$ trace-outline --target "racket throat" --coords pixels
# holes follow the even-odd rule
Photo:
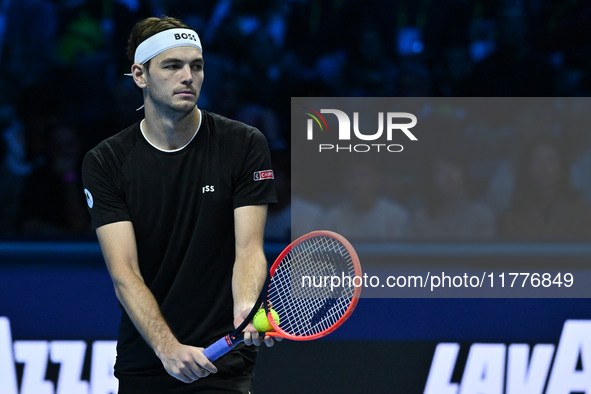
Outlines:
[[[224,337],[224,339],[227,343],[228,347],[233,348],[244,341],[244,337],[240,334],[234,335],[229,334]]]
[[[223,338],[225,339],[228,346],[230,347],[234,347],[235,345],[234,341],[233,341],[231,336],[229,335],[227,335]]]

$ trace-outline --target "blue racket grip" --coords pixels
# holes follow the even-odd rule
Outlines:
[[[203,354],[212,362],[216,360],[227,353],[231,350],[238,344],[244,340],[240,337],[232,340],[229,335],[221,338],[203,350]]]

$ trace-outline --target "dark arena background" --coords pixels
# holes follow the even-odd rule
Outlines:
[[[135,22],[147,16],[171,15],[182,19],[199,33],[204,47],[205,77],[199,107],[252,124],[266,135],[272,154],[280,204],[270,207],[264,246],[270,263],[298,230],[291,223],[292,204],[302,210],[302,179],[291,179],[292,97],[327,97],[464,98],[549,98],[561,116],[559,122],[547,111],[533,115],[540,127],[528,128],[533,120],[521,116],[513,125],[501,121],[505,114],[486,115],[493,127],[464,122],[461,107],[441,107],[430,120],[455,122],[452,131],[431,139],[417,131],[419,142],[430,140],[430,144],[413,163],[398,155],[379,194],[403,212],[407,229],[394,236],[349,237],[357,250],[378,260],[445,268],[482,261],[504,269],[543,273],[544,267],[562,265],[565,271],[588,272],[591,258],[591,122],[581,113],[591,92],[591,2],[535,0],[262,0],[177,1],[169,0],[0,0],[0,394],[116,394],[117,383],[112,374],[120,310],[91,225],[80,181],[80,163],[85,152],[104,139],[143,117],[141,93],[125,75],[131,67],[125,53],[128,33]],[[591,394],[591,288],[585,298],[561,298],[562,277],[551,282],[552,296],[510,298],[362,297],[352,317],[332,335],[314,342],[282,342],[272,349],[260,349],[254,393],[284,393]],[[303,225],[333,227],[336,204],[369,189],[368,173],[357,169],[338,195],[331,194],[326,181],[313,191],[306,206],[317,220]],[[457,185],[475,213],[446,217],[455,207],[447,194]],[[425,163],[436,156],[445,162],[434,176]],[[438,141],[454,141],[454,149],[441,156]],[[329,155],[325,166],[345,166],[342,154],[336,160]],[[538,143],[546,147],[532,154]]]

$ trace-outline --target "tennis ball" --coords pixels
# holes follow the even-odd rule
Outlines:
[[[268,319],[267,318],[266,313],[264,309],[258,310],[253,319],[253,325],[257,331],[262,332],[267,332],[272,330],[273,328]],[[271,308],[271,314],[276,324],[279,324],[279,317],[276,311]]]

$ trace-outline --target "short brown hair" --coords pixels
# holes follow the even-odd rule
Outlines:
[[[175,28],[190,28],[190,27],[174,17],[166,16],[161,17],[150,17],[137,22],[132,29],[128,42],[127,53],[129,59],[133,64],[136,49],[143,41],[152,36],[163,31]],[[145,63],[148,66],[149,61]]]

